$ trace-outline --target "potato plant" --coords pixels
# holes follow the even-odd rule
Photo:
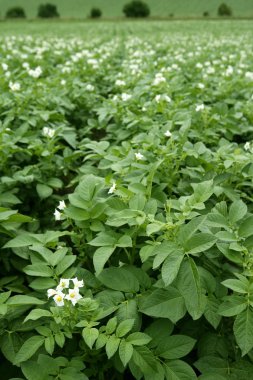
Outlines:
[[[195,380],[243,380],[252,378],[253,364],[253,67],[252,31],[220,35],[195,31],[188,35],[178,30],[168,35],[165,28],[156,29],[150,24],[148,33],[136,36],[121,32],[116,33],[109,24],[105,34],[94,33],[93,38],[11,36],[1,37],[0,96],[0,230],[1,237],[0,260],[0,367],[3,380],[108,380]]]

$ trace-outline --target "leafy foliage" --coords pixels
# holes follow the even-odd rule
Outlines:
[[[13,7],[7,10],[6,15],[5,17],[8,18],[26,18],[26,15],[24,9],[22,7],[16,6],[17,7]]]
[[[44,4],[41,4],[38,9],[37,17],[42,18],[52,18],[59,17],[59,13],[58,13],[56,5],[48,3]]]
[[[90,18],[100,18],[102,16],[102,12],[100,8],[92,8],[90,12]]]
[[[136,38],[123,33],[116,37],[114,28],[108,40],[101,34],[92,39],[68,38],[5,37],[0,46],[3,61],[0,68],[2,90],[0,108],[0,233],[1,237],[0,260],[0,331],[1,367],[5,379],[49,380],[56,378],[63,380],[132,379],[185,380],[191,379],[244,380],[252,377],[253,291],[252,279],[253,219],[252,193],[253,177],[252,53],[250,32],[244,34],[244,48],[240,36],[234,33],[232,42],[226,37],[194,34],[192,38],[177,33],[168,37],[164,30],[153,33],[152,27],[150,33]]]
[[[226,3],[222,3],[218,8],[218,15],[221,16],[231,16],[232,14],[232,10]]]
[[[150,10],[148,6],[145,2],[138,0],[133,0],[133,1],[124,5],[123,9],[123,13],[124,13],[126,17],[139,18],[148,17],[150,13]]]

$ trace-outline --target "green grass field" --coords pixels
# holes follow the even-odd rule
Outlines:
[[[144,0],[149,4],[151,11],[151,16],[156,17],[168,17],[172,14],[176,17],[201,17],[205,11],[209,12],[210,16],[213,17],[217,16],[217,7],[224,1],[220,0],[179,0],[175,1],[171,0]],[[55,0],[51,0],[48,2],[56,4],[61,17],[66,18],[77,18],[81,19],[87,17],[92,7],[99,7],[103,13],[103,17],[108,18],[123,17],[122,9],[124,4],[129,0]],[[0,0],[0,14],[3,19],[8,8],[18,5],[22,6],[25,10],[28,18],[34,18],[36,17],[38,5],[47,2],[42,0]],[[233,16],[238,17],[253,17],[253,0],[226,0],[225,2],[232,8]]]

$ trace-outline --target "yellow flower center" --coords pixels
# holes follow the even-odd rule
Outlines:
[[[62,301],[62,296],[58,295],[56,298],[56,299],[58,302]]]
[[[71,298],[75,298],[75,293],[70,293],[70,296]]]

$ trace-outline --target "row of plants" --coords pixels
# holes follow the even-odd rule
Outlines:
[[[187,36],[178,32],[170,36],[156,28],[141,36],[94,32],[92,39],[64,38],[5,37],[1,39],[0,93],[0,206],[1,261],[0,272],[0,367],[3,380],[98,379],[199,380],[244,380],[250,378],[253,367],[252,358],[253,301],[252,297],[253,213],[252,200],[253,172],[253,101],[252,92],[253,74],[252,33],[216,36],[195,33]]]

